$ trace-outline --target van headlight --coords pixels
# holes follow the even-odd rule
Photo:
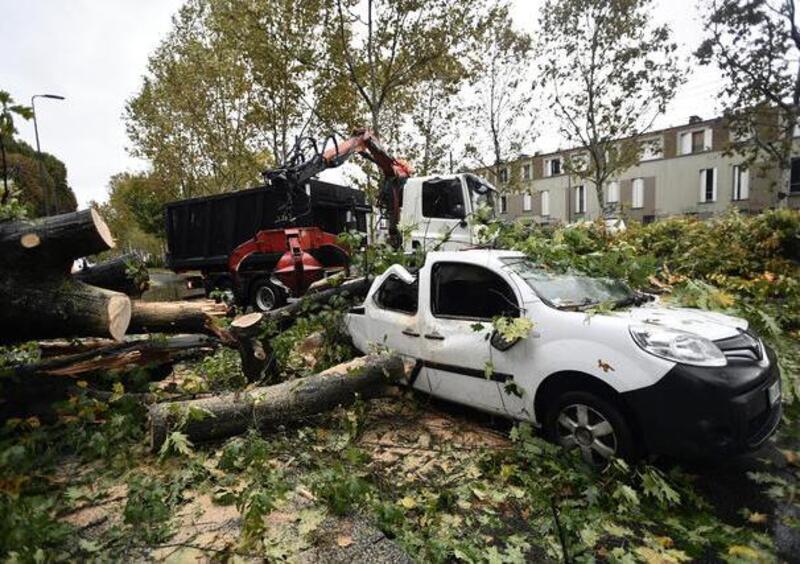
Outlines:
[[[630,325],[630,333],[634,341],[646,352],[665,359],[680,363],[698,366],[713,367],[719,367],[727,365],[727,359],[719,348],[707,338],[691,333],[650,324]]]

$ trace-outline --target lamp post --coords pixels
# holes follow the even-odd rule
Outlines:
[[[31,96],[31,104],[33,116],[37,154],[38,163],[40,175],[40,180],[42,187],[44,199],[45,216],[49,215],[50,209],[44,168],[44,164],[42,158],[38,130],[38,126],[35,107],[35,98],[45,98],[58,100],[62,100],[66,99],[62,96],[54,94],[39,94]],[[55,198],[55,187],[53,192],[54,200]]]

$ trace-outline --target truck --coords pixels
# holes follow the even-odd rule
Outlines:
[[[166,264],[174,272],[199,271],[201,278],[194,283],[202,283],[207,295],[216,290],[231,291],[240,305],[250,305],[262,311],[279,307],[292,292],[292,287],[301,288],[290,279],[283,282],[275,269],[286,252],[286,241],[295,231],[299,236],[316,237],[315,244],[307,245],[309,254],[321,267],[315,278],[327,276],[345,269],[349,263],[348,252],[330,235],[352,230],[366,232],[367,213],[372,209],[366,205],[363,191],[310,178],[306,185],[308,201],[302,204],[295,202],[290,213],[285,210],[285,198],[279,193],[264,186],[227,193],[178,201],[165,205],[165,218],[167,241]],[[241,248],[259,233],[279,233],[282,239],[260,252],[242,255]],[[282,215],[291,217],[294,231],[287,235],[282,227],[288,222]],[[229,267],[233,256],[238,262],[234,271]]]
[[[473,245],[477,242],[477,230],[468,220],[482,207],[484,214],[492,215],[498,195],[492,185],[476,175],[468,173],[415,177],[409,164],[390,155],[371,131],[361,128],[341,142],[331,135],[320,148],[315,138],[299,139],[286,162],[282,166],[263,172],[265,185],[253,189],[171,203],[166,206],[167,264],[174,271],[199,270],[207,293],[216,289],[231,291],[238,304],[265,311],[279,307],[289,298],[302,296],[314,283],[333,273],[348,269],[350,251],[337,241],[337,236],[344,231],[358,230],[366,235],[370,215],[378,215],[378,235],[395,248],[410,251],[435,248],[450,249]],[[383,176],[374,208],[368,205],[363,192],[344,186],[323,182],[316,178],[321,171],[340,166],[357,153],[378,166]]]
[[[654,296],[633,290],[622,281],[548,269],[516,251],[489,249],[427,252],[423,267],[413,272],[395,263],[373,282],[362,304],[350,309],[344,321],[356,347],[366,354],[377,346],[389,349],[414,365],[405,382],[412,388],[449,401],[535,425],[552,441],[576,452],[590,466],[604,466],[614,457],[634,459],[650,454],[688,458],[734,455],[759,448],[773,434],[781,419],[781,382],[778,358],[744,319],[719,313],[664,305]]]

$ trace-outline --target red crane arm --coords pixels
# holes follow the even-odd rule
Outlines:
[[[379,167],[386,178],[408,178],[413,175],[413,169],[408,162],[392,157],[381,145],[378,139],[373,132],[367,129],[358,129],[353,132],[353,136],[339,144],[335,144],[323,153],[322,158],[327,167],[338,167],[356,153],[360,154],[373,162]]]

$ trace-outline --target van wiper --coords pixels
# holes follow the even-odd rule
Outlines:
[[[631,306],[631,305],[638,306],[653,300],[654,298],[647,294],[640,292],[634,292],[625,298],[613,302],[613,307],[615,308]]]

